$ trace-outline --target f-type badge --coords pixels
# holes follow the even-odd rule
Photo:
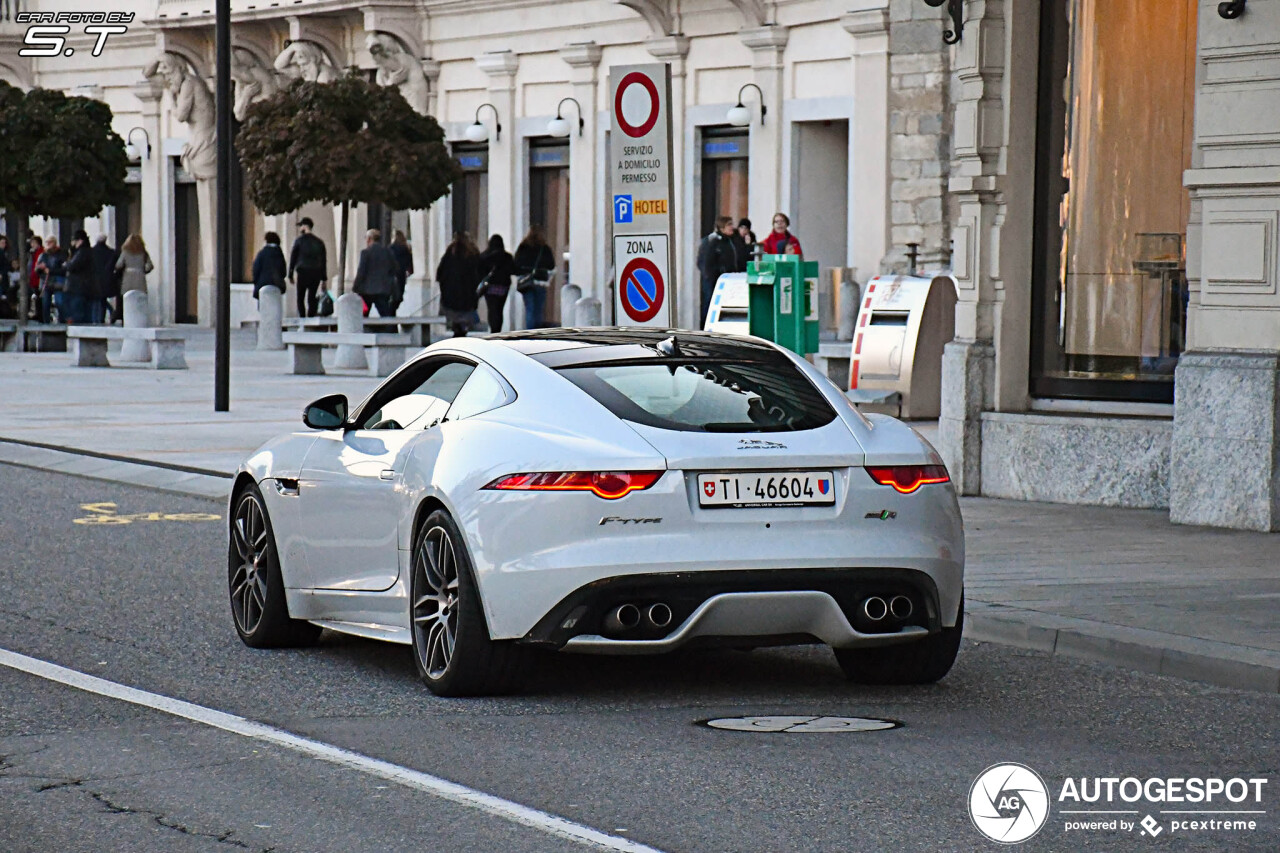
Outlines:
[[[599,525],[617,524],[626,525],[659,524],[663,521],[661,517],[653,518],[627,518],[610,516],[601,518]]]
[[[877,512],[867,512],[864,518],[869,519],[877,519],[882,520],[896,519],[897,512],[885,509]]]

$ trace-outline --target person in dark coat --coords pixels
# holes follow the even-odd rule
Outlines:
[[[485,300],[490,331],[496,333],[502,331],[505,303],[508,296],[514,271],[514,260],[512,255],[506,251],[503,239],[498,233],[489,238],[487,249],[479,256],[478,271],[482,281],[482,294]]]
[[[408,276],[414,273],[412,251],[402,230],[396,229],[393,233],[392,241],[389,248],[396,261],[399,268],[396,291],[391,303],[392,316],[395,314],[403,300]]]
[[[324,242],[311,232],[314,224],[310,217],[303,217],[298,223],[300,234],[294,243],[291,252],[288,274],[289,280],[297,283],[297,300],[298,316],[303,317],[317,316],[317,294],[319,285],[327,279],[327,252]]]
[[[467,232],[459,232],[446,250],[437,268],[436,279],[440,290],[442,310],[455,337],[465,336],[472,325],[478,321],[476,310],[478,303],[477,287],[481,277],[478,271],[479,251]]]
[[[735,271],[738,263],[731,236],[735,233],[732,217],[722,216],[716,218],[714,230],[703,239],[699,247],[697,259],[697,266],[701,274],[701,299],[699,329],[704,327],[715,285],[722,274]]]
[[[283,295],[286,289],[287,268],[284,256],[280,246],[280,237],[276,232],[268,231],[265,236],[263,246],[256,255],[252,265],[253,297],[258,300],[261,288],[270,285],[277,287]]]
[[[395,292],[398,266],[390,249],[381,243],[381,232],[377,229],[370,229],[366,234],[366,248],[361,251],[357,271],[353,285],[353,291],[361,296],[366,303],[377,309],[378,317],[392,317],[391,300]]]
[[[528,288],[522,291],[525,310],[526,328],[533,329],[542,327],[544,310],[551,279],[556,267],[555,253],[547,241],[545,232],[541,225],[534,224],[517,248],[514,258],[515,274],[518,279],[528,278]]]
[[[110,308],[113,320],[120,316],[119,308],[111,308],[108,300],[119,298],[119,280],[115,273],[115,265],[119,254],[108,245],[106,235],[100,235],[91,250],[94,267],[94,277],[97,295],[97,299],[91,304],[90,319],[92,323],[104,323]]]
[[[747,268],[747,263],[753,260],[758,243],[756,236],[753,231],[750,219],[742,218],[738,223],[734,239],[734,248],[738,255],[739,268],[735,271],[745,272]]]
[[[44,250],[39,256],[32,269],[40,277],[40,323],[53,323],[55,312],[61,320],[65,316],[65,310],[63,305],[66,276],[65,266],[67,255],[55,236],[51,235],[45,239]]]
[[[65,266],[66,278],[64,301],[65,316],[68,323],[81,324],[90,322],[90,312],[89,307],[97,292],[93,257],[87,234],[83,229],[75,231],[71,242],[72,253]]]

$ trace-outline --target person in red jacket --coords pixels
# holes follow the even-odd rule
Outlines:
[[[789,232],[790,219],[786,214],[779,212],[773,217],[771,233],[766,237],[761,245],[765,254],[803,254],[800,243],[796,237]]]

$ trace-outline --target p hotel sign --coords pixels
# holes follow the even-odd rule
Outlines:
[[[675,282],[671,276],[670,249],[673,230],[672,135],[670,67],[664,63],[610,67],[610,101],[613,107],[610,152],[615,273],[615,322],[621,326],[673,327],[675,320]]]

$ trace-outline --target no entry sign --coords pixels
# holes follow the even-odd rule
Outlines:
[[[628,65],[610,68],[610,101],[613,115],[610,145],[611,208],[615,250],[614,315],[617,325],[674,326],[675,282],[671,279],[668,249],[673,231],[674,197],[671,168],[672,144],[670,100],[670,67],[665,64]]]
[[[618,266],[617,293],[617,325],[670,328],[673,324],[668,276],[668,238],[664,235],[615,236],[615,255]]]

